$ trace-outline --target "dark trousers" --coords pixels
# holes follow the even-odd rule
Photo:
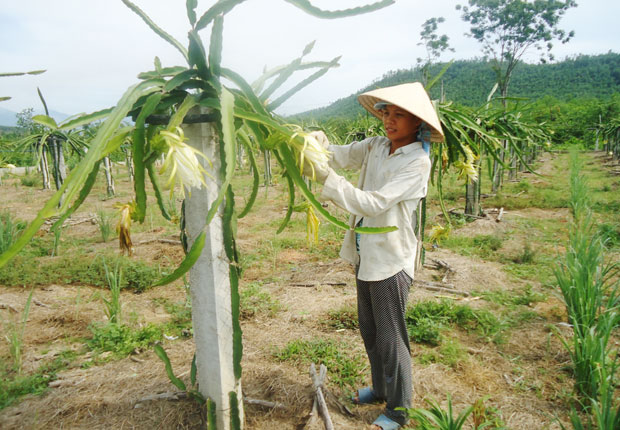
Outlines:
[[[381,281],[365,281],[357,279],[358,314],[360,330],[370,362],[371,368],[373,388],[376,396],[387,401],[385,415],[402,425],[406,424],[406,413],[402,411],[395,411],[396,407],[410,408],[412,396],[411,360],[408,336],[405,320],[405,315],[409,289],[412,279],[402,271],[389,278]]]

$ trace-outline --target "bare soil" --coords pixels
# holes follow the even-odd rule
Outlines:
[[[261,315],[242,321],[244,349],[243,368],[243,390],[247,397],[281,403],[284,409],[272,409],[250,405],[245,408],[246,429],[303,429],[311,408],[311,382],[306,366],[295,366],[273,360],[273,351],[296,339],[328,338],[346,342],[354,353],[364,356],[362,341],[357,331],[328,329],[322,322],[329,311],[355,304],[356,296],[353,270],[340,260],[317,256],[302,249],[285,248],[274,254],[273,261],[246,269],[241,287],[262,280],[264,289],[283,306],[275,315]],[[446,395],[450,393],[456,412],[470,405],[478,398],[485,398],[485,404],[499,410],[508,428],[516,430],[559,429],[556,417],[566,420],[572,381],[566,370],[568,356],[549,327],[565,320],[563,305],[551,294],[547,300],[533,305],[531,310],[539,316],[511,330],[505,343],[497,344],[483,340],[475,334],[457,331],[452,334],[464,348],[464,357],[454,367],[436,363],[421,364],[417,358],[429,351],[427,346],[412,344],[415,407],[425,406],[424,398],[434,398],[445,404]],[[163,364],[151,350],[145,350],[126,358],[86,368],[80,365],[90,357],[84,353],[59,375],[52,388],[42,395],[25,397],[18,403],[0,411],[0,429],[201,429],[200,409],[192,400],[141,400],[150,395],[177,391],[166,376]],[[35,289],[24,341],[24,371],[28,372],[61,351],[69,349],[80,351],[90,323],[104,320],[101,289],[85,285],[50,285]],[[509,276],[499,263],[460,255],[440,248],[426,252],[427,261],[443,260],[456,270],[447,281],[461,291],[519,291],[525,284]],[[171,317],[160,304],[162,298],[176,303],[185,299],[185,289],[176,284],[147,290],[144,294],[122,293],[125,315],[134,314],[136,324],[164,322]],[[273,231],[250,232],[250,226],[268,219],[280,219],[285,202],[284,197],[277,189],[269,193],[270,202],[240,221],[238,241],[241,253],[251,252],[265,234],[274,235]],[[29,219],[51,193],[19,186],[6,179],[0,189],[2,206],[21,219]],[[180,246],[147,240],[162,237],[172,237],[169,232],[155,229],[134,234],[134,243],[147,242],[136,246],[134,258],[154,262],[164,259],[179,262],[183,254]],[[508,231],[519,217],[530,216],[564,219],[569,215],[563,210],[528,209],[506,213],[500,223],[491,219],[472,222],[460,230],[459,234],[487,234],[497,230]],[[346,400],[347,393],[330,384],[330,390],[353,411],[353,416],[346,416],[332,406],[332,418],[337,429],[365,429],[381,411],[381,406],[356,407]],[[194,348],[191,338],[164,341],[175,372],[187,381]],[[21,313],[30,289],[0,286],[0,304],[6,305],[0,312],[8,316],[12,308]],[[118,181],[121,197],[103,201],[96,193],[73,218],[87,217],[99,207],[111,208],[115,202],[130,200],[130,184]],[[448,296],[473,306],[484,306],[484,301],[438,293],[420,287],[411,289],[410,302]],[[66,229],[71,236],[93,237],[99,234],[97,225],[82,223]],[[436,269],[424,267],[415,275],[419,280],[434,281],[443,273]],[[6,342],[0,342],[0,358],[10,359]],[[117,246],[112,242],[92,245],[96,248]],[[365,377],[370,383],[368,368]]]

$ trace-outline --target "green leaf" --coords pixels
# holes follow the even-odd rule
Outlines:
[[[69,130],[97,121],[103,120],[108,117],[113,110],[113,108],[108,108],[88,114],[83,114],[76,117],[72,119],[63,121],[59,126],[59,130]]]
[[[191,66],[196,66],[197,69],[200,76],[203,80],[208,81],[210,78],[210,73],[208,68],[206,55],[205,51],[204,46],[196,30],[193,30],[188,33],[189,43],[189,57],[188,61]]]
[[[0,77],[22,76],[26,74],[33,75],[37,75],[45,72],[47,70],[34,70],[36,71],[24,72],[16,72],[0,73]]]
[[[146,165],[147,171],[153,188],[155,192],[155,194],[158,206],[163,217],[168,220],[171,220],[170,214],[169,214],[164,202],[164,198],[160,187],[158,177],[154,171],[154,167],[152,161]]]
[[[12,98],[9,96],[3,96],[5,97],[0,97],[0,102],[9,100]]]
[[[180,43],[172,36],[166,32],[158,26],[137,6],[128,0],[122,0],[124,4],[128,7],[139,16],[143,19],[143,20],[155,33],[168,42],[173,45],[176,49],[180,51],[183,56],[187,61],[188,57],[188,53],[185,47]]]
[[[232,93],[225,88],[222,88],[222,93],[220,98],[221,106],[220,110],[221,116],[220,124],[222,134],[221,151],[224,151],[221,155],[222,161],[222,169],[224,169],[223,181],[216,199],[212,204],[207,215],[206,223],[209,224],[217,211],[224,198],[224,196],[234,174],[236,159],[236,147],[234,117],[234,97]]]
[[[198,21],[195,26],[195,30],[198,31],[204,28],[214,20],[216,16],[227,13],[231,10],[236,6],[246,0],[220,0],[204,13]]]
[[[245,96],[254,110],[259,113],[265,115],[269,116],[270,115],[265,108],[265,107],[258,98],[255,93],[251,86],[238,74],[230,69],[222,68],[221,71],[222,76],[236,84],[238,86]]]
[[[219,77],[220,73],[222,56],[223,32],[223,15],[220,14],[215,17],[210,41],[209,52],[209,65],[212,75]]]
[[[338,62],[341,57],[340,56],[335,58],[323,68],[316,72],[299,83],[279,97],[268,105],[268,110],[274,110],[296,93],[325,74],[330,68],[339,66]]]
[[[144,162],[146,146],[145,125],[146,118],[153,113],[162,97],[162,93],[155,93],[148,97],[137,118],[133,135],[133,151],[134,173],[134,188],[136,196],[136,210],[135,214],[136,218],[139,222],[143,222],[146,214],[146,200],[147,202],[145,179],[145,162]]]
[[[186,6],[187,14],[189,21],[193,27],[196,22],[196,14],[195,9],[197,6],[197,0],[186,0]]]
[[[285,176],[287,180],[289,196],[287,208],[287,211],[284,218],[279,227],[275,234],[281,233],[288,224],[290,220],[292,215],[295,202],[295,189],[293,181],[287,173]]]
[[[452,64],[453,64],[454,60],[451,60],[451,61],[445,64],[440,72],[428,83],[426,87],[425,86],[426,91],[430,91],[430,90],[443,76],[447,71]]]
[[[152,285],[155,286],[159,286],[168,284],[180,278],[187,273],[196,262],[200,256],[205,243],[206,234],[203,230],[193,243],[191,248],[179,266],[174,272]]]
[[[183,71],[188,69],[186,66],[174,66],[172,67],[166,67],[153,71],[143,72],[137,75],[139,79],[147,79],[160,78],[165,77],[174,76]]]
[[[174,75],[166,84],[164,88],[165,92],[170,92],[191,79],[197,77],[197,71],[193,69],[186,69]]]
[[[245,145],[249,161],[252,169],[253,177],[253,185],[252,190],[248,199],[246,205],[243,210],[239,213],[238,218],[242,218],[248,214],[252,207],[256,199],[258,193],[260,177],[259,172],[258,166],[254,155],[252,146],[248,135],[245,130],[241,129],[238,134],[242,139],[243,144]]]
[[[207,429],[210,430],[216,430],[217,428],[216,409],[216,403],[210,398],[209,397],[206,401],[207,417]]]
[[[171,364],[166,352],[161,345],[156,344],[154,347],[154,350],[157,356],[164,362],[165,366],[166,372],[171,382],[179,389],[183,391],[187,391],[186,387],[182,380],[181,380],[174,375]]]
[[[55,231],[60,228],[61,228],[65,220],[71,216],[84,201],[89,194],[92,188],[95,183],[97,175],[101,162],[102,161],[97,161],[94,166],[93,169],[87,178],[82,188],[78,197],[71,207],[54,223],[50,229],[51,231]]]
[[[196,353],[194,353],[191,365],[190,372],[190,382],[192,386],[195,386],[196,384],[197,367],[196,362]]]
[[[32,117],[32,120],[37,123],[45,126],[55,130],[59,128],[56,122],[53,118],[46,115],[37,115]]]
[[[303,55],[294,60],[281,70],[277,77],[269,86],[269,87],[259,94],[259,98],[264,102],[280,87],[284,84],[295,71],[299,69],[303,56]]]
[[[168,124],[168,129],[173,129],[181,125],[185,117],[189,111],[197,104],[196,99],[193,95],[188,94],[172,116],[171,117]]]
[[[395,3],[395,0],[384,0],[364,6],[357,7],[349,9],[329,11],[320,9],[312,5],[309,0],[283,0],[301,9],[305,12],[319,18],[332,19],[351,16],[371,12],[391,5]]]

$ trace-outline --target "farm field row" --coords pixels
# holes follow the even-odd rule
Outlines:
[[[4,331],[16,326],[32,290],[32,303],[24,329],[22,374],[11,371],[10,343],[0,342],[0,428],[200,428],[201,411],[192,400],[147,399],[155,394],[176,392],[152,346],[156,341],[166,349],[176,374],[189,385],[190,365],[194,349],[191,334],[191,309],[184,282],[154,289],[149,286],[183,259],[177,226],[164,220],[154,209],[147,214],[145,224],[133,226],[134,256],[120,258],[113,232],[116,222],[114,205],[131,199],[131,185],[120,167],[116,172],[117,196],[107,199],[103,178],[59,238],[42,231],[16,259],[0,270],[0,313]],[[409,298],[409,314],[414,383],[414,406],[423,407],[427,397],[446,405],[449,394],[456,412],[483,398],[489,419],[510,429],[559,428],[557,418],[566,423],[573,386],[569,357],[551,326],[567,334],[565,309],[555,285],[553,268],[564,251],[569,228],[568,153],[545,153],[534,167],[539,175],[521,173],[518,181],[506,183],[501,194],[486,197],[482,202],[489,216],[471,221],[455,214],[452,233],[435,246],[426,245],[425,265],[419,272]],[[347,399],[355,387],[369,385],[369,372],[361,339],[356,329],[355,282],[352,269],[337,258],[342,232],[325,223],[321,224],[318,246],[307,244],[305,213],[294,213],[292,221],[281,234],[275,234],[286,210],[287,195],[276,172],[273,186],[261,189],[256,206],[248,216],[239,220],[237,241],[243,270],[241,313],[244,345],[243,386],[245,397],[279,403],[283,408],[270,409],[257,405],[246,405],[246,422],[249,429],[302,428],[310,412],[312,388],[308,370],[310,362],[324,362],[328,368],[328,386],[336,400],[329,403],[336,429],[358,429],[373,421],[382,406],[354,407]],[[614,176],[603,153],[582,153],[584,167],[599,228],[609,233],[609,259],[617,261],[620,254],[620,177]],[[20,177],[3,178],[0,199],[14,220],[30,220],[51,194],[24,184]],[[123,325],[107,325],[104,298],[109,298],[104,267],[121,267],[126,285],[121,294]],[[443,186],[447,206],[462,212],[464,188],[456,178],[447,177]],[[435,223],[445,223],[437,203],[436,187],[430,188],[427,233]],[[460,294],[429,289],[438,283],[452,285]],[[238,188],[249,187],[249,175],[241,174],[235,179]],[[104,240],[102,232],[105,217],[112,236]],[[490,208],[504,209],[500,222]],[[353,415],[340,411],[337,404],[345,404]]]

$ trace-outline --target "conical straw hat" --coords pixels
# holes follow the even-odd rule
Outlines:
[[[435,108],[422,84],[418,82],[414,82],[373,90],[362,94],[358,96],[358,100],[363,107],[379,119],[383,119],[380,111],[374,107],[377,102],[386,102],[397,106],[409,112],[422,120],[431,127],[431,142],[440,142],[444,140],[444,135]]]

